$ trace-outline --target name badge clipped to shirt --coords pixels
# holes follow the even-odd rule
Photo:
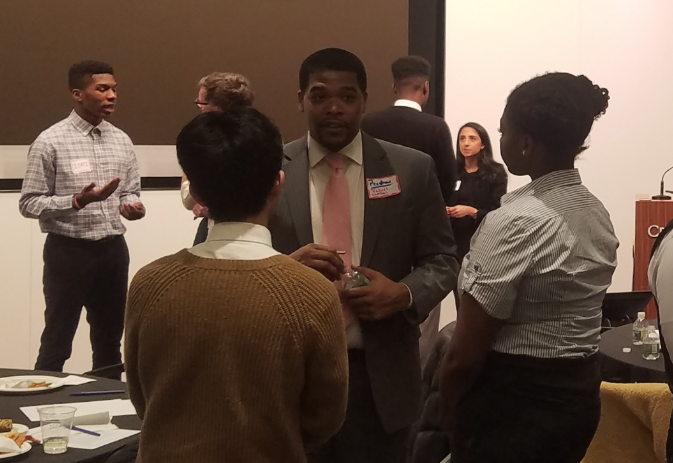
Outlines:
[[[77,159],[71,161],[71,165],[72,171],[75,174],[91,172],[92,168],[88,159]]]
[[[397,195],[401,193],[401,189],[399,179],[397,175],[387,176],[389,177],[375,178],[366,178],[368,197],[370,199],[381,199]]]
[[[455,191],[459,191],[460,189],[461,184],[461,180],[457,180],[456,182]]]

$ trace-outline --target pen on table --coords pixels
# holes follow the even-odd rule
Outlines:
[[[72,426],[72,431],[76,431],[91,435],[99,437],[101,436],[101,434],[96,432],[84,429],[76,426]]]
[[[69,395],[74,396],[82,396],[97,395],[118,394],[122,394],[126,392],[125,390],[110,390],[108,391],[84,391],[74,392]]]

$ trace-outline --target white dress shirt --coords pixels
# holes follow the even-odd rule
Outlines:
[[[181,195],[183,206],[187,209],[191,211],[195,207],[197,203],[191,195],[190,190],[190,184],[189,180],[184,180],[181,184]],[[208,230],[211,230],[213,228],[214,222],[212,219],[208,219]]]
[[[399,99],[395,101],[394,106],[402,106],[407,107],[418,110],[420,112],[422,112],[422,108],[420,104],[414,101],[406,99]]]
[[[648,277],[650,288],[657,302],[659,310],[659,322],[662,330],[661,335],[668,344],[673,338],[673,285],[671,285],[671,277],[673,274],[673,232],[666,235],[661,242],[657,250],[652,257],[648,270]]]
[[[190,184],[189,180],[184,180],[181,184],[181,195],[183,206],[188,210],[192,210],[196,204],[196,202],[193,198],[190,193]]]
[[[364,178],[362,140],[360,132],[352,142],[339,152],[345,156],[344,171],[348,185],[350,206],[351,224],[351,247],[352,265],[360,266],[364,220]],[[310,196],[311,219],[314,242],[322,245],[322,224],[324,197],[325,191],[333,170],[324,158],[330,152],[316,142],[309,134],[308,141]],[[346,330],[347,343],[349,348],[363,348],[362,337],[359,321],[355,319]]]
[[[275,256],[279,254],[272,246],[271,234],[267,228],[261,225],[241,222],[224,222],[214,224],[209,233],[206,241],[189,249],[190,253],[199,257],[215,259],[236,260],[259,260]]]

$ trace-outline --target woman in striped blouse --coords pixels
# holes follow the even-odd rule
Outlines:
[[[533,182],[502,197],[502,206],[485,217],[464,261],[458,284],[463,293],[455,333],[442,365],[440,390],[443,398],[443,421],[451,439],[452,463],[577,463],[581,461],[596,430],[600,415],[600,376],[596,356],[600,334],[602,300],[614,273],[618,243],[608,213],[600,201],[585,188],[574,165],[575,157],[586,148],[584,144],[595,119],[606,113],[609,91],[594,85],[587,77],[552,72],[523,83],[510,93],[501,121],[501,155],[512,175],[529,176]]]

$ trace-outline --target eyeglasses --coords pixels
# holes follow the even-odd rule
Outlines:
[[[194,101],[194,103],[197,107],[201,108],[208,105],[208,104],[209,103],[200,101],[196,100],[198,101]]]

